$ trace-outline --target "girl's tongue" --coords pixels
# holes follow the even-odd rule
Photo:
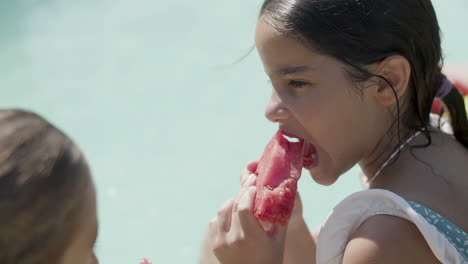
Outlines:
[[[303,167],[306,169],[310,169],[314,167],[318,164],[318,154],[316,149],[315,146],[310,143],[306,142],[304,142],[303,147]]]

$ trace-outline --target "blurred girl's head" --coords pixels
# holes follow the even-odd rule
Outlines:
[[[97,233],[96,201],[94,187],[88,167],[84,158],[80,151],[66,135],[37,115],[29,112],[18,110],[0,110],[0,263],[9,264],[57,263],[70,264],[89,264],[97,262],[93,249]]]

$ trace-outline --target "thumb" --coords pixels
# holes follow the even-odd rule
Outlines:
[[[255,217],[253,213],[253,206],[256,193],[256,186],[250,186],[240,199],[238,207],[238,216],[239,222],[243,229],[246,234],[257,235],[264,234],[264,230],[259,222]]]

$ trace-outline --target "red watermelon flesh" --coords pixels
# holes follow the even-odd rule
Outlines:
[[[281,130],[279,130],[268,143],[260,160],[256,172],[257,176],[256,183],[257,190],[254,202],[254,214],[257,219],[271,224],[286,225],[291,215],[297,190],[297,182],[301,175],[303,160],[303,140],[299,138],[298,142],[292,142],[285,138]]]

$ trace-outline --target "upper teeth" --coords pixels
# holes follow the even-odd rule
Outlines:
[[[290,142],[299,142],[299,139],[294,137],[286,136],[288,135],[282,135]]]

